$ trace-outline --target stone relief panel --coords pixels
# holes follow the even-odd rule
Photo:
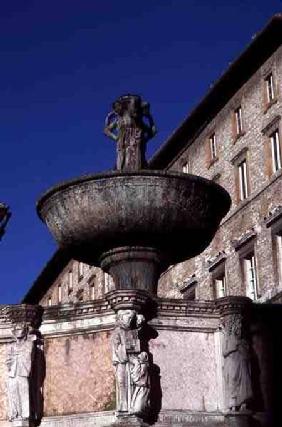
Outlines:
[[[189,333],[174,331],[158,330],[158,337],[150,342],[150,351],[153,355],[153,364],[155,370],[160,369],[166,375],[161,375],[159,386],[155,385],[158,389],[156,394],[159,394],[160,404],[162,411],[167,409],[174,410],[217,411],[219,405],[218,400],[219,395],[216,368],[216,361],[214,335],[210,333],[193,332]]]
[[[46,376],[44,388],[44,415],[48,416],[77,413],[110,410],[116,409],[115,394],[114,373],[112,367],[111,353],[110,332],[98,332],[54,338],[45,338]]]

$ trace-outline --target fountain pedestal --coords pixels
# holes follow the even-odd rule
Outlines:
[[[161,258],[157,249],[150,247],[144,247],[138,246],[134,247],[128,246],[113,249],[104,253],[103,254],[100,259],[100,265],[103,270],[112,276],[116,291],[117,290],[134,289],[143,290],[152,294],[155,295],[157,291],[157,284],[161,269]]]

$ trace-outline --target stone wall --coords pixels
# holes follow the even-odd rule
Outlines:
[[[196,297],[202,299],[214,299],[214,293],[212,275],[209,271],[209,261],[225,250],[227,256],[225,264],[227,289],[227,294],[234,295],[247,293],[242,278],[242,272],[239,252],[235,251],[232,241],[237,240],[254,228],[255,233],[254,247],[257,264],[259,296],[262,300],[268,299],[281,290],[282,283],[278,283],[272,232],[272,228],[266,226],[265,219],[272,210],[282,205],[282,169],[273,174],[271,170],[271,154],[268,128],[279,129],[281,143],[282,139],[282,124],[280,118],[282,114],[281,89],[282,82],[282,47],[280,47],[258,71],[241,88],[219,113],[201,132],[194,141],[190,141],[187,135],[187,147],[178,158],[172,161],[169,169],[182,171],[182,165],[189,160],[191,173],[213,179],[225,188],[230,194],[232,198],[232,208],[222,223],[214,239],[208,248],[198,257],[169,269],[160,279],[159,292],[161,296],[172,297],[181,297],[179,289],[194,273],[198,282]],[[247,156],[249,186],[250,192],[249,197],[243,201],[238,202],[238,185],[236,181],[237,159],[241,156]],[[275,101],[266,106],[264,96],[265,75],[271,71],[274,77],[276,90]],[[242,106],[243,122],[243,134],[239,137],[234,139],[234,110],[240,105]],[[215,132],[217,147],[217,160],[211,163],[207,153],[209,136]]]
[[[215,338],[213,333],[189,332],[191,333],[164,330],[160,330],[157,338],[150,344],[150,351],[152,352],[154,364],[160,367],[160,374],[161,378],[160,383],[162,395],[162,410],[187,410],[201,412],[209,412],[218,411],[222,405],[219,401],[221,392],[217,376]]]

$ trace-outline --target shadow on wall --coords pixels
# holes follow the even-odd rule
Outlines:
[[[282,425],[282,400],[281,396],[282,380],[282,304],[257,305],[253,307],[252,319],[250,327],[253,353],[252,362],[252,376],[254,395],[253,410],[257,413],[254,417],[254,422],[258,421],[258,425],[276,427]]]
[[[43,347],[43,341],[41,333],[37,331],[37,338],[35,343],[34,352],[32,357],[33,361],[30,379],[30,399],[31,417],[34,421],[34,426],[39,426],[44,412],[44,406],[43,387],[44,381],[46,374],[46,362]]]
[[[154,424],[158,419],[159,413],[162,407],[162,393],[161,384],[160,367],[154,363],[153,356],[149,350],[149,346],[150,340],[158,338],[158,332],[152,327],[146,324],[142,331],[140,335],[141,346],[141,350],[147,352],[149,358],[150,374],[150,393],[149,397],[150,405],[150,411],[148,416],[146,420],[150,425]]]

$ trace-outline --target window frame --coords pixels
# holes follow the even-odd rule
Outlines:
[[[256,301],[259,299],[258,276],[257,262],[255,252],[253,247],[253,250],[246,254],[242,257],[243,269],[243,273],[245,288],[245,295],[254,301]],[[250,286],[252,286],[252,290],[250,292]],[[253,299],[251,295],[255,296],[253,297]]]
[[[265,83],[266,99],[266,101],[268,105],[274,102],[276,98],[275,83],[273,73],[271,70],[265,77],[264,79]]]
[[[209,137],[209,143],[210,155],[211,163],[217,160],[218,158],[218,150],[216,136],[215,132],[214,131]]]
[[[57,289],[58,293],[58,304],[61,304],[62,302],[62,286],[63,285],[59,284]]]
[[[190,164],[188,158],[187,161],[185,161],[182,165],[182,173],[184,173],[189,174],[190,172]]]
[[[282,164],[281,141],[280,134],[278,126],[269,136],[271,149],[271,154],[272,174],[273,174],[282,169]]]
[[[244,134],[243,117],[243,113],[242,106],[241,104],[234,110],[234,114],[235,132],[235,137],[236,139],[243,135]]]

